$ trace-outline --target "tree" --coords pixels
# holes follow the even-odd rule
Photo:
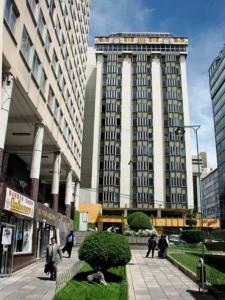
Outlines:
[[[152,225],[149,218],[145,213],[141,212],[135,212],[131,214],[129,218],[129,224],[130,228],[134,230],[145,229],[152,229]]]
[[[197,221],[195,215],[193,213],[189,213],[188,215],[187,213],[186,220],[186,225],[190,226],[190,228],[191,228],[197,225]]]
[[[109,268],[113,267],[122,266],[126,265],[131,259],[131,251],[127,239],[123,236],[112,232],[100,231],[101,232],[96,232],[89,235],[83,242],[79,250],[79,259],[84,261],[88,263],[95,271],[101,270],[103,272]]]

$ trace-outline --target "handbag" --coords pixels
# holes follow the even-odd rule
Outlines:
[[[44,273],[48,274],[53,271],[53,267],[51,263],[46,263],[44,269]]]

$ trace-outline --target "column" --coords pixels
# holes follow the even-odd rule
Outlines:
[[[154,175],[154,198],[155,204],[154,202],[155,207],[165,207],[165,168],[164,145],[164,119],[163,108],[162,85],[162,75],[161,70],[160,57],[156,56],[153,56],[152,61],[152,66],[151,70],[152,76],[152,99],[153,121],[153,141]]]
[[[100,149],[100,145],[101,117],[101,107],[102,103],[101,99],[102,97],[102,88],[103,66],[103,55],[97,53],[97,61],[96,68],[97,66],[96,77],[96,81],[95,102],[94,122],[93,141],[93,145],[92,166],[92,173],[91,184],[91,188],[95,190],[98,190],[99,177],[99,161]],[[98,200],[98,194],[96,191],[95,195],[96,193],[95,204]]]
[[[127,207],[128,208],[132,206],[131,199],[131,186],[132,188],[131,180],[132,176],[131,175],[132,170],[129,161],[132,160],[132,141],[131,137],[132,133],[132,65],[131,58],[129,54],[124,54],[122,69],[122,90],[121,113],[121,140],[120,159],[121,157],[120,166],[120,207],[123,208]]]
[[[77,211],[79,208],[80,191],[80,183],[79,181],[75,183],[75,210]]]
[[[35,128],[33,147],[32,159],[30,176],[31,180],[31,198],[35,201],[37,201],[38,197],[39,181],[41,162],[42,150],[44,134],[44,128],[43,124],[37,124],[36,123]]]
[[[71,169],[67,171],[66,187],[65,198],[66,214],[67,218],[70,219],[71,206],[72,198],[72,192],[73,194],[72,187],[72,169]]]
[[[3,81],[1,97],[0,117],[0,178],[2,171],[3,155],[5,143],[6,134],[7,132],[8,118],[11,101],[13,86],[13,82],[14,78],[11,74],[7,74]]]
[[[194,207],[193,189],[192,168],[192,158],[191,145],[190,134],[190,130],[185,130],[185,134],[184,136],[185,140],[185,144],[186,166],[186,172],[187,194],[187,202],[188,208],[193,209]],[[180,59],[180,65],[181,77],[182,91],[183,105],[183,109],[184,125],[189,125],[189,114],[188,97],[187,84],[186,63],[186,56],[181,54]]]
[[[52,179],[51,195],[52,193],[52,201],[51,205],[52,209],[56,212],[58,211],[58,201],[59,187],[60,179],[61,161],[61,152],[55,152],[54,155],[53,176]]]

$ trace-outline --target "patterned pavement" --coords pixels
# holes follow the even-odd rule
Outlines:
[[[152,258],[145,258],[146,252],[145,250],[132,250],[132,258],[131,262],[127,266],[127,273],[129,289],[129,300],[154,300],[181,299],[190,300],[194,299],[203,300],[214,300],[215,298],[206,294],[204,295],[198,293],[198,286],[191,280],[167,260],[166,259]]]

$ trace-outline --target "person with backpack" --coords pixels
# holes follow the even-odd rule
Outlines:
[[[146,259],[148,257],[151,251],[152,251],[152,259],[154,256],[154,251],[156,247],[156,242],[154,238],[154,234],[153,236],[152,234],[148,241],[148,250],[146,255]]]
[[[66,250],[68,253],[68,258],[72,257],[71,256],[72,249],[74,244],[75,244],[75,237],[73,232],[72,229],[68,235],[67,235],[66,239],[66,243],[62,250],[63,254]]]

